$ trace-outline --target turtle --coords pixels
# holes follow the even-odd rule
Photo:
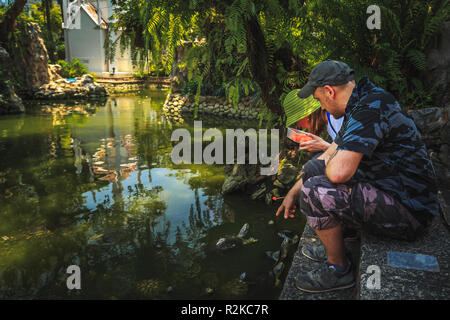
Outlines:
[[[280,257],[280,250],[276,251],[265,251],[266,256],[271,259],[275,261],[276,262],[278,262]]]
[[[242,238],[234,237],[230,237],[226,238],[221,238],[217,241],[216,246],[217,248],[221,250],[225,250],[237,247],[243,245],[243,240]]]
[[[280,284],[281,283],[280,279],[282,272],[283,274],[284,268],[285,266],[283,261],[280,261],[273,267],[272,272],[275,278],[275,287],[278,287]]]
[[[245,223],[241,228],[237,236],[239,238],[243,238],[248,234],[249,228],[249,224],[247,223]]]
[[[283,239],[288,239],[292,244],[296,244],[299,240],[299,236],[294,231],[288,230],[282,230],[277,233],[278,237],[279,236]]]
[[[245,223],[241,228],[237,236],[228,237],[219,239],[216,244],[216,247],[221,250],[225,250],[257,242],[258,240],[252,237],[245,239],[243,238],[248,234],[249,228],[249,224]]]
[[[273,260],[277,263],[284,260],[287,257],[290,243],[290,241],[288,238],[284,238],[280,246],[280,250],[276,251],[267,251],[265,252],[266,256]]]
[[[266,256],[274,260],[276,264],[275,265],[270,273],[270,275],[274,276],[275,280],[275,284],[274,282],[275,287],[279,287],[279,286],[281,282],[280,278],[283,271],[285,267],[284,261],[288,255],[289,245],[290,245],[292,241],[287,237],[285,237],[282,242],[280,246],[280,250],[276,251],[266,251]]]

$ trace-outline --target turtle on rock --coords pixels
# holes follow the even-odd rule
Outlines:
[[[226,250],[234,248],[253,243],[257,242],[258,240],[252,237],[245,239],[244,238],[248,233],[250,228],[248,223],[245,223],[241,228],[239,232],[236,236],[220,238],[216,243],[216,247],[221,250]]]

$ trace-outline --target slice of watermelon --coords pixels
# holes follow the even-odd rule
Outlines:
[[[287,135],[288,138],[297,143],[304,143],[304,142],[312,140],[312,138],[306,135],[303,131],[290,128],[288,128]]]

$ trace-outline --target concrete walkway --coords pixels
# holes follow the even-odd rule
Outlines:
[[[444,224],[445,217],[450,217],[450,192],[440,193],[440,201],[442,213],[434,219],[428,231],[422,238],[412,242],[390,240],[377,238],[363,233],[360,242],[346,243],[347,247],[351,250],[354,262],[357,281],[356,286],[349,289],[325,293],[313,294],[303,292],[295,288],[294,282],[297,275],[319,267],[319,263],[314,262],[302,255],[301,248],[307,242],[319,241],[313,229],[306,225],[303,235],[293,259],[291,267],[288,273],[279,300],[340,300],[344,299],[379,300],[389,300],[440,299],[445,300],[450,299],[450,235]]]
[[[422,239],[411,242],[381,240],[369,235],[362,235],[360,272],[362,276],[360,283],[360,299],[369,300],[377,300],[394,299],[403,300],[426,299],[450,299],[450,293],[450,237],[437,216],[426,234]],[[368,277],[373,274],[373,267],[367,272],[369,266],[376,266],[380,268],[380,279],[379,288],[374,288],[374,283],[368,282]]]
[[[301,251],[302,246],[307,243],[320,242],[314,230],[306,223],[305,228],[297,249],[294,255],[290,269],[285,280],[284,286],[279,298],[282,300],[355,300],[357,296],[357,285],[352,288],[325,293],[308,293],[298,290],[295,286],[295,278],[298,274],[307,272],[317,268],[322,264],[313,261],[303,255]],[[359,258],[359,252],[360,242],[347,242],[346,247],[351,250],[352,257],[356,257],[353,262],[357,264],[355,270],[358,270],[357,265]]]

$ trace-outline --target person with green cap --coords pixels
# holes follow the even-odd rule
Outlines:
[[[324,110],[322,110],[319,102],[311,96],[305,99],[299,99],[298,96],[299,88],[288,93],[284,99],[283,106],[285,113],[287,117],[286,122],[286,126],[289,127],[295,123],[298,128],[308,130],[308,135],[312,140],[301,143],[299,150],[303,150],[311,152],[324,152],[330,145],[330,143],[324,140],[319,136],[326,127],[328,133],[333,141],[341,127],[343,122],[343,118],[337,119]]]
[[[412,118],[407,115],[392,94],[376,86],[366,76],[355,83],[353,70],[346,64],[340,61],[325,60],[313,68],[307,83],[297,94],[300,100],[312,96],[321,103],[321,107],[337,119],[344,118],[344,123],[330,147],[317,158],[306,162],[302,170],[302,177],[288,192],[276,214],[284,213],[285,218],[292,217],[298,204],[301,212],[306,216],[307,222],[315,231],[320,240],[319,244],[304,245],[301,253],[312,260],[322,262],[321,268],[296,276],[295,287],[306,292],[322,292],[350,288],[356,284],[351,261],[345,249],[342,230],[345,226],[383,237],[406,240],[415,240],[422,235],[438,212],[436,177],[433,166],[422,138]]]

